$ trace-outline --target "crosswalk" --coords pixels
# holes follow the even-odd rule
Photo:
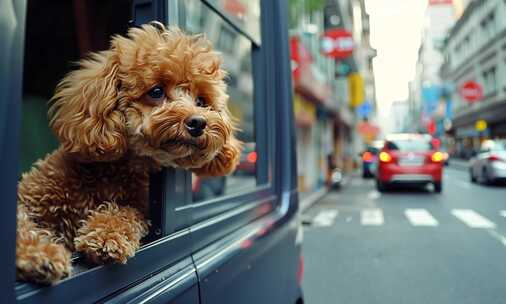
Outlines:
[[[375,209],[377,208],[373,209],[366,209],[362,211],[361,221],[362,225],[369,226],[379,226],[383,225],[384,221],[384,218],[383,213],[381,209]]]
[[[479,229],[492,229],[496,228],[496,224],[485,216],[474,210],[470,209],[453,209],[448,212],[459,222],[470,228]],[[446,224],[438,219],[429,210],[421,208],[410,208],[404,210],[403,214],[409,224],[415,227],[435,227]],[[352,218],[351,212],[340,212],[336,209],[322,209],[313,218],[311,222],[311,226],[316,227],[326,227],[333,226],[341,217],[343,222],[350,223]],[[360,211],[360,224],[363,226],[381,226],[389,224],[385,220],[384,211],[380,208],[365,208]],[[504,223],[506,226],[506,210],[499,210],[497,214],[500,217],[504,217]]]
[[[427,210],[423,209],[408,209],[404,212],[409,221],[413,226],[438,226],[438,222]]]

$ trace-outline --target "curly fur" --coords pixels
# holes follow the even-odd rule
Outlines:
[[[226,105],[228,98],[224,81],[226,74],[220,67],[222,57],[212,49],[210,42],[200,35],[190,36],[175,28],[166,29],[160,24],[152,24],[130,30],[127,37],[114,36],[109,50],[93,54],[87,59],[80,62],[80,67],[66,76],[57,87],[49,112],[51,125],[61,144],[59,148],[35,164],[31,171],[23,175],[18,187],[17,267],[18,278],[41,283],[54,283],[71,273],[71,251],[82,252],[89,261],[98,264],[111,262],[124,263],[135,254],[148,230],[147,225],[149,173],[158,170],[163,166],[172,166],[190,169],[200,175],[211,176],[225,175],[233,171],[239,159],[242,144],[233,136],[236,129]],[[185,126],[185,121],[194,114],[203,117],[207,123],[202,136],[192,137]],[[154,86],[163,87],[164,96],[154,104],[148,93]],[[205,101],[205,106],[197,106],[196,98]]]

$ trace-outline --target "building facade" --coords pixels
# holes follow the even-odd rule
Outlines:
[[[418,59],[416,64],[414,80],[409,84],[409,110],[410,118],[413,123],[408,131],[415,132],[429,132],[438,137],[442,137],[444,133],[445,120],[451,119],[451,112],[446,111],[446,103],[450,107],[452,101],[446,98],[448,89],[447,84],[440,78],[440,71],[441,67],[444,63],[444,55],[442,50],[447,34],[455,22],[457,15],[456,2],[448,0],[429,0],[425,15],[425,20],[422,35],[422,39],[418,54]],[[431,128],[434,124],[437,128]],[[443,106],[444,111],[441,110]]]
[[[506,138],[506,21],[506,2],[498,0],[482,0],[480,1],[471,1],[465,10],[462,16],[449,33],[444,50],[446,57],[446,62],[442,69],[442,75],[446,82],[453,84],[454,88],[452,94],[454,115],[451,132],[455,140],[455,153],[459,156],[466,158],[470,157],[479,147],[481,140],[488,138]],[[470,103],[463,99],[460,93],[463,85],[470,81],[478,83],[483,88],[483,97],[476,102]],[[476,128],[476,123],[481,120],[487,123],[487,129],[481,130]]]
[[[354,166],[354,159],[362,145],[356,127],[357,121],[356,108],[368,100],[374,110],[375,98],[374,77],[372,67],[372,59],[375,54],[369,43],[369,17],[366,12],[363,0],[330,0],[324,1],[290,0],[291,27],[290,36],[294,93],[294,108],[297,131],[298,173],[300,195],[308,195],[324,188],[333,169],[338,168],[345,172],[350,172]],[[321,38],[325,31],[334,29],[344,29],[353,35],[354,46],[353,55],[343,59],[330,58],[323,55],[321,49]],[[372,109],[368,115],[375,115]]]

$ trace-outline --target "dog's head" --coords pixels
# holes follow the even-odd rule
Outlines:
[[[174,28],[166,29],[160,24],[152,24],[131,29],[126,37],[114,36],[109,50],[93,54],[89,59],[80,62],[80,68],[68,74],[57,87],[50,110],[51,124],[65,151],[77,159],[86,162],[118,160],[127,152],[149,157],[165,166],[177,166],[194,170],[197,174],[216,176],[230,173],[235,167],[239,159],[241,144],[234,136],[235,127],[227,106],[228,97],[224,80],[226,73],[220,67],[222,57],[212,49],[210,42],[200,35],[189,36]]]

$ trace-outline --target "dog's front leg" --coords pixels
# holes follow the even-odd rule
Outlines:
[[[39,227],[35,223],[29,216],[24,205],[18,205],[17,224],[16,260],[17,276],[20,279],[39,283],[48,284],[55,283],[71,273],[71,253],[64,245],[56,241],[53,231]]]
[[[140,241],[148,232],[148,225],[143,215],[137,209],[108,202],[100,205],[94,210],[90,214],[79,229],[74,242],[76,250],[85,254],[88,260],[96,264],[101,264],[109,262],[113,262],[125,264],[128,258],[134,256],[135,252],[140,246]]]

